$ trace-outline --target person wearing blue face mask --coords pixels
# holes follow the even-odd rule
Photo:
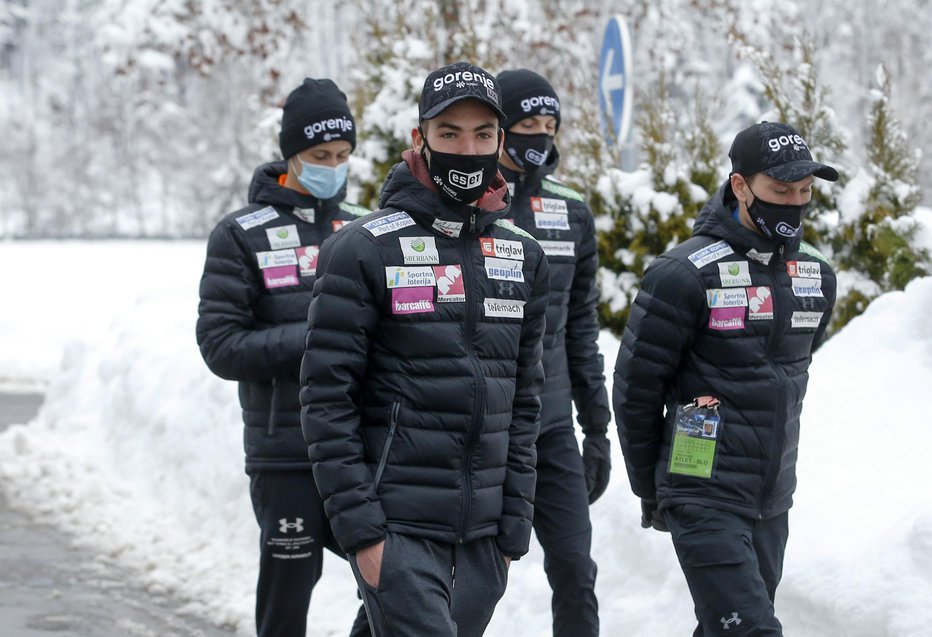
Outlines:
[[[209,369],[222,378],[238,381],[245,428],[246,473],[250,476],[250,492],[260,531],[260,556],[256,606],[256,624],[258,637],[305,637],[311,592],[322,573],[322,549],[336,547],[314,480],[300,425],[299,369],[304,347],[307,314],[316,275],[319,248],[327,237],[369,210],[344,202],[348,161],[356,142],[356,126],[344,95],[330,79],[306,79],[288,96],[283,108],[280,147],[284,159],[259,166],[249,188],[249,205],[222,218],[211,234],[201,283],[197,341]]]

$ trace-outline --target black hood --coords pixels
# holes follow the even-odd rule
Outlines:
[[[771,253],[777,250],[782,243],[773,241],[745,227],[732,216],[739,203],[731,189],[730,182],[726,181],[698,213],[693,229],[693,235],[712,236],[726,241],[735,249],[746,254],[751,248],[760,253]],[[786,251],[794,251],[798,249],[801,232],[797,236],[784,242]]]
[[[327,208],[326,204],[336,205],[346,197],[346,184],[343,185],[337,195],[329,200],[321,200],[311,194],[304,194],[283,186],[279,182],[279,176],[288,172],[287,161],[277,161],[260,165],[255,171],[248,192],[248,202],[301,209],[320,208]]]

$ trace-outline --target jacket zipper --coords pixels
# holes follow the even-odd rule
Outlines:
[[[763,520],[765,504],[768,494],[775,484],[777,475],[781,462],[786,413],[784,396],[787,379],[783,370],[775,361],[774,357],[778,345],[781,340],[783,304],[778,302],[779,294],[778,265],[784,265],[784,246],[780,245],[774,260],[771,264],[772,294],[774,301],[773,329],[768,343],[767,353],[768,361],[774,370],[777,380],[776,403],[774,429],[774,436],[771,444],[770,457],[764,477],[759,504],[758,518]]]
[[[390,449],[397,426],[401,402],[396,400],[392,405],[389,428],[388,432],[379,460],[374,480],[374,488],[377,489],[381,481],[384,470],[386,466]]]
[[[457,542],[461,544],[465,542],[471,508],[472,491],[470,477],[470,468],[473,452],[482,424],[485,387],[483,374],[472,345],[476,322],[476,309],[479,298],[476,281],[473,275],[473,267],[465,237],[458,245],[464,269],[464,280],[466,295],[466,313],[464,330],[467,355],[473,367],[477,388],[475,396],[472,418],[466,441],[466,452],[462,469],[464,489],[464,496]],[[471,215],[471,228],[475,223],[475,215]]]
[[[277,384],[277,378],[273,378],[271,391],[269,415],[267,425],[267,436],[274,436],[276,432],[276,406]]]

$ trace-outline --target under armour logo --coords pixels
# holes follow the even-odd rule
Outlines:
[[[737,612],[732,612],[731,617],[727,619],[723,617],[719,620],[723,625],[723,630],[730,630],[732,623],[736,626],[740,625],[742,622]]]
[[[557,240],[561,238],[561,232],[555,229],[549,228],[544,231],[545,234],[548,240]]]
[[[812,310],[815,308],[816,302],[814,298],[804,297],[800,299],[802,307],[807,310]]]
[[[499,296],[504,296],[511,297],[515,296],[514,283],[506,281],[497,282],[497,288]]]
[[[289,523],[287,518],[283,518],[279,520],[281,533],[286,533],[290,530],[300,533],[304,530],[302,518],[295,518],[295,522]]]

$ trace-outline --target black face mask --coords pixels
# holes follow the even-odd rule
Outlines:
[[[767,237],[779,243],[783,243],[799,234],[802,226],[802,220],[808,204],[798,205],[787,205],[774,203],[763,200],[753,193],[748,184],[748,189],[754,197],[754,201],[747,208],[751,219],[755,226]]]
[[[440,152],[430,148],[422,131],[424,143],[421,153],[428,165],[431,178],[436,185],[442,198],[455,203],[466,204],[476,201],[485,193],[498,171],[499,150],[487,155],[466,155]],[[424,151],[430,151],[429,160]]]
[[[545,133],[531,135],[508,132],[505,138],[505,151],[511,160],[521,169],[528,173],[533,173],[545,163],[554,144],[554,137]]]

